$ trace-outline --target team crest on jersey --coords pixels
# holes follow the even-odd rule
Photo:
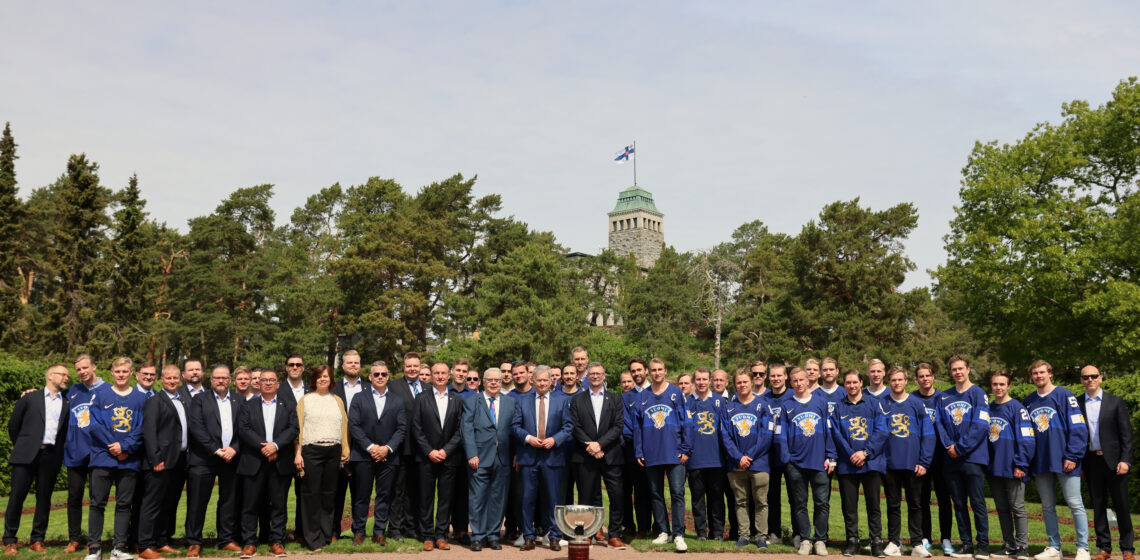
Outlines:
[[[819,415],[813,412],[803,412],[793,417],[793,422],[801,431],[806,437],[813,437],[816,433],[821,419]]]
[[[849,426],[848,427],[851,439],[858,441],[864,441],[869,438],[868,427],[868,423],[866,417],[852,417],[849,422]]]
[[[1034,410],[1029,414],[1037,432],[1045,432],[1050,428],[1051,419],[1056,415],[1056,411],[1052,408],[1046,406]]]
[[[910,436],[910,425],[911,417],[904,413],[891,414],[890,426],[892,430],[892,435],[901,438],[906,438]]]
[[[716,426],[715,428],[716,417],[715,413],[704,411],[698,413],[695,421],[695,425],[698,432],[703,435],[712,435],[716,433]]]
[[[777,405],[775,406],[768,406],[769,410],[773,417],[777,420],[779,419],[782,412],[782,407]]]
[[[133,416],[133,411],[127,407],[117,407],[113,409],[113,413],[110,420],[112,424],[111,426],[114,431],[121,433],[125,433],[131,431],[131,423]]]
[[[930,419],[933,424],[937,422],[936,412],[937,413],[936,409],[932,408],[924,407],[927,415]]]
[[[947,406],[946,410],[952,419],[954,425],[960,425],[968,415],[972,407],[967,402],[961,401],[956,401]]]
[[[731,418],[733,426],[735,427],[739,435],[743,437],[750,435],[752,429],[757,422],[757,418],[755,415],[748,413],[740,413],[735,415]]]
[[[992,418],[989,427],[989,442],[997,442],[1002,431],[1008,427],[1008,422],[1002,418]]]
[[[666,405],[655,405],[646,409],[646,414],[653,422],[653,427],[656,429],[663,429],[665,426],[667,417],[673,412],[673,408]]]
[[[830,414],[834,413],[835,405],[836,407],[836,402],[834,401],[828,401],[828,410],[829,414]]]
[[[90,424],[90,412],[89,403],[84,403],[73,408],[73,413],[75,416],[78,428],[87,428]]]

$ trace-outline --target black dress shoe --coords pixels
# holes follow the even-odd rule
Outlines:
[[[561,546],[558,539],[550,538],[549,541],[549,549],[552,551],[557,552],[561,550]]]
[[[843,552],[843,556],[850,557],[855,555],[859,553],[859,540],[849,540]]]
[[[495,540],[490,542],[489,547],[493,550],[498,551],[502,550],[502,546],[498,540]]]
[[[482,549],[482,545],[480,541],[472,541],[469,547],[469,550],[473,552],[481,551]]]
[[[522,551],[529,551],[535,549],[535,540],[530,538],[525,539],[523,546],[521,548]]]

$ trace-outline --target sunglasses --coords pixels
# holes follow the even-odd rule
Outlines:
[[[388,377],[390,373],[383,371],[381,372],[375,372],[371,373],[372,378],[373,377]]]
[[[303,363],[286,363],[287,367],[303,367]]]
[[[475,376],[470,376],[472,377],[466,377],[466,381],[470,382],[475,381],[479,381],[479,377]]]
[[[1099,378],[1101,376],[1098,374],[1092,374],[1088,375],[1081,375],[1081,379],[1084,380],[1090,380]]]
[[[766,377],[767,373],[765,372],[751,372],[752,376],[755,377]]]

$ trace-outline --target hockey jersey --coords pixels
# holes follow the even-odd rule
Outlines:
[[[723,454],[721,448],[721,442],[720,419],[724,416],[728,400],[711,392],[704,400],[697,398],[696,394],[690,395],[686,398],[686,410],[689,418],[690,440],[692,444],[692,454],[685,466],[689,470],[712,468],[723,468]]]
[[[1035,431],[1026,408],[1018,401],[1012,399],[1002,404],[990,403],[990,427],[988,439],[991,457],[989,471],[991,475],[1003,478],[1014,478],[1014,469],[1019,468],[1026,473],[1030,472],[1029,465],[1036,452]]]
[[[83,467],[88,465],[91,448],[91,440],[90,431],[92,410],[90,406],[96,390],[107,383],[97,378],[95,384],[90,387],[81,382],[73,384],[67,389],[67,396],[69,407],[68,429],[64,451],[63,464],[68,467]]]
[[[1035,454],[1030,465],[1030,474],[1036,475],[1048,472],[1079,476],[1083,457],[1087,449],[1089,436],[1087,425],[1076,398],[1069,390],[1062,387],[1055,387],[1050,393],[1043,395],[1033,392],[1025,400],[1024,404],[1035,430]],[[1063,465],[1064,460],[1074,461],[1077,466],[1073,471],[1064,474]]]
[[[89,467],[117,468],[138,471],[141,465],[143,438],[142,426],[143,418],[143,409],[148,397],[145,394],[132,387],[127,395],[119,395],[108,382],[94,392],[94,397],[91,402],[91,450]],[[120,444],[123,453],[127,454],[127,460],[120,461],[109,453],[107,446],[116,442]]]
[[[960,393],[956,388],[951,388],[943,392],[938,402],[938,419],[936,426],[942,447],[947,450],[952,444],[959,455],[956,459],[947,455],[945,459],[947,466],[963,462],[985,465],[989,465],[989,449],[986,441],[989,431],[990,419],[987,396],[983,390],[974,384],[965,391]]]
[[[887,469],[913,471],[916,465],[929,468],[932,462],[937,439],[933,423],[922,401],[912,395],[907,394],[901,401],[889,395],[881,401],[890,435],[887,439],[885,450]]]
[[[885,473],[886,462],[884,452],[888,432],[885,414],[879,401],[863,395],[858,402],[852,403],[847,396],[837,404],[831,418],[831,431],[835,442],[838,465],[837,470],[839,474],[856,474],[868,472],[876,472]],[[860,451],[866,452],[866,461],[860,466],[855,466],[850,459],[851,455]]]
[[[815,395],[809,395],[805,403],[793,396],[783,401],[780,412],[780,431],[785,438],[777,440],[781,447],[779,455],[784,464],[792,464],[800,468],[812,470],[825,470],[825,461],[836,461],[836,449],[831,432],[831,419],[827,412],[828,408],[827,401]]]
[[[680,464],[678,454],[692,455],[692,446],[689,440],[690,429],[687,425],[689,421],[685,405],[685,396],[679,388],[669,385],[659,396],[650,389],[639,392],[631,409],[633,414],[632,431],[635,457],[644,458],[645,467]]]
[[[748,470],[754,472],[770,472],[770,449],[781,447],[775,440],[783,438],[783,430],[775,421],[771,411],[761,397],[754,397],[748,404],[742,404],[735,396],[727,404],[725,412],[720,416],[720,428],[729,470],[737,470],[743,455],[753,458]]]

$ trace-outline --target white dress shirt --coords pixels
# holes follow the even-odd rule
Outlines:
[[[1103,397],[1103,391],[1098,388],[1096,396],[1089,396],[1086,391],[1086,417],[1089,427],[1089,442],[1088,449],[1091,451],[1102,451],[1100,439],[1099,419]]]
[[[278,448],[273,439],[273,429],[275,421],[275,416],[277,405],[277,401],[276,397],[270,401],[266,402],[262,396],[261,401],[265,434],[265,441],[273,443],[275,448]]]
[[[44,445],[55,445],[56,441],[60,417],[62,413],[62,392],[57,392],[53,397],[48,389],[44,388],[45,408],[45,427],[43,439],[41,443]]]
[[[356,383],[354,384],[349,383],[348,379],[345,377],[342,381],[343,388],[345,396],[344,403],[346,412],[349,410],[353,397],[364,390],[364,385],[358,376]]]
[[[604,388],[596,393],[591,388],[589,391],[591,402],[595,416],[596,424],[596,429],[600,429],[600,421],[603,407],[605,392]]]
[[[445,423],[445,418],[449,400],[450,393],[446,388],[441,392],[437,390],[433,387],[432,390],[440,421],[441,428],[443,428]]]
[[[219,397],[216,392],[214,394],[217,401],[220,416],[221,434],[221,443],[223,449],[229,447],[232,441],[233,433],[232,401],[228,390],[224,397]]]
[[[496,397],[492,397],[483,392],[484,399],[493,419],[493,423],[497,426],[498,422],[499,409],[501,408],[502,394]],[[498,404],[494,407],[491,406],[492,401],[498,399]]]
[[[177,393],[171,393],[167,392],[167,394],[176,408],[181,425],[181,445],[180,450],[184,451],[187,449],[188,441],[188,431],[186,411],[185,407]]]

